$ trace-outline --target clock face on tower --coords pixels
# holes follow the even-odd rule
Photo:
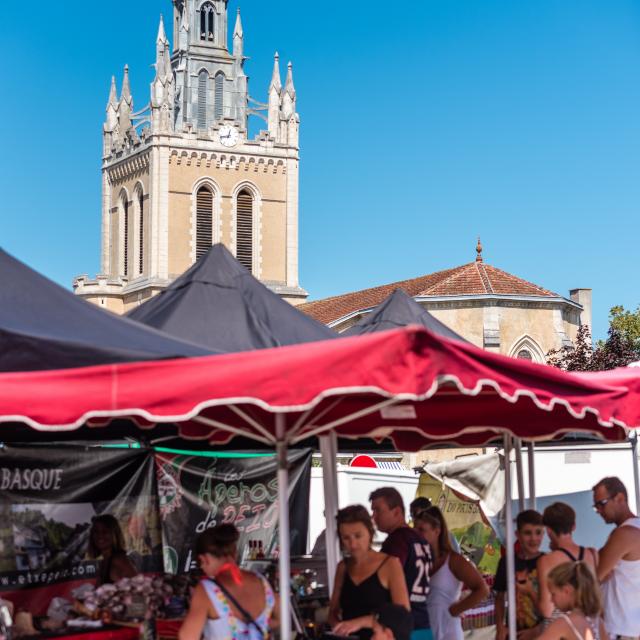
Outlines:
[[[221,144],[227,147],[233,147],[238,143],[239,139],[239,133],[237,129],[233,126],[229,125],[223,125],[219,130],[219,139]]]

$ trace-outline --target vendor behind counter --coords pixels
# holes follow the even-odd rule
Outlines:
[[[114,583],[123,578],[132,578],[139,572],[129,558],[125,547],[123,533],[117,520],[112,514],[104,514],[93,518],[89,538],[88,555],[93,559],[101,558],[96,585]]]

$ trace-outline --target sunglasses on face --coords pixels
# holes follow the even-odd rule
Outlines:
[[[602,509],[612,498],[613,497],[607,497],[609,498],[599,500],[594,502],[593,504],[593,508],[596,512]]]

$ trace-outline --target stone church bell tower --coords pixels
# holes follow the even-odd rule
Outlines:
[[[302,303],[308,294],[298,284],[298,212],[299,122],[291,63],[282,86],[277,52],[266,103],[251,99],[245,74],[244,33],[239,9],[235,17],[231,51],[228,47],[228,0],[173,0],[172,48],[161,17],[156,42],[155,77],[150,86],[150,102],[136,112],[129,82],[129,69],[125,66],[120,95],[113,77],[103,130],[102,190],[102,249],[101,272],[94,280],[83,275],[74,279],[74,290],[80,296],[122,314],[167,286],[215,243],[222,242],[261,281],[293,304]],[[248,136],[248,117],[261,117],[267,127],[251,140]]]

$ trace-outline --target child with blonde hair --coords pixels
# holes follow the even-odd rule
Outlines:
[[[585,562],[568,562],[557,566],[548,573],[548,586],[554,605],[562,614],[539,636],[539,640],[606,640],[607,636],[602,618],[602,609],[600,589],[592,570]]]

